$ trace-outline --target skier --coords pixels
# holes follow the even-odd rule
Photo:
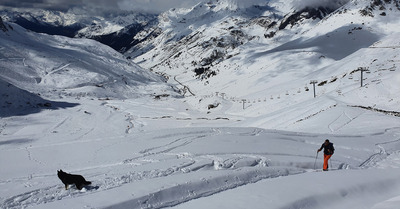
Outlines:
[[[323,148],[324,150],[324,158],[323,171],[327,171],[328,169],[328,162],[332,155],[333,155],[334,151],[333,143],[330,143],[330,142],[327,138],[324,143],[322,145],[320,149],[318,149],[317,153],[319,153]]]

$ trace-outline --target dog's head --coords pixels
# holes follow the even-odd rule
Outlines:
[[[60,169],[61,170],[57,170],[57,174],[60,179],[65,173],[65,172]]]

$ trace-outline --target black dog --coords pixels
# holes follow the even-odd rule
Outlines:
[[[86,179],[82,176],[81,175],[69,174],[61,170],[57,171],[57,173],[60,180],[65,184],[65,188],[66,190],[68,189],[68,185],[73,184],[75,184],[77,189],[80,190],[86,185],[90,185],[91,183],[91,182],[84,180]]]

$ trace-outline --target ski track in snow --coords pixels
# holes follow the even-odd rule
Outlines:
[[[344,127],[350,123],[359,116],[352,118],[345,112],[347,111],[343,111],[343,113],[331,123],[328,126],[332,133],[337,131]]]
[[[400,139],[397,139],[397,140],[380,143],[377,143],[376,145],[379,149],[380,151],[372,155],[365,161],[359,166],[362,167],[369,167],[373,166],[378,162],[382,161],[389,157],[390,155],[395,154],[396,154],[398,150],[395,149],[393,153],[393,151],[388,151],[384,146],[389,144],[394,146],[395,148],[396,146],[396,145],[400,144]]]
[[[48,73],[47,75],[50,75],[58,72],[62,70],[71,65],[71,63],[67,63],[69,64],[63,64],[59,67],[55,68]]]
[[[21,60],[24,67],[28,67],[30,66],[25,63],[26,58],[1,58],[0,61],[3,60]]]
[[[248,184],[257,182],[264,179],[286,176],[290,174],[295,174],[296,172],[289,169],[276,169],[267,168],[250,171],[241,171],[230,174],[217,177],[210,179],[204,178],[199,181],[189,182],[181,184],[152,193],[142,197],[137,198],[118,204],[110,206],[109,208],[160,208],[171,207],[191,200],[209,196],[220,192],[236,188]]]
[[[239,157],[236,159],[230,159],[230,162],[226,161],[220,164],[213,161],[213,164],[207,164],[200,166],[196,166],[192,168],[188,168],[196,163],[195,161],[183,164],[179,167],[172,167],[164,170],[158,169],[140,172],[130,172],[115,178],[107,178],[100,180],[93,177],[93,185],[87,186],[81,191],[76,190],[75,186],[70,186],[69,190],[64,190],[63,184],[56,185],[34,190],[5,199],[0,206],[2,208],[18,208],[36,205],[44,204],[66,198],[74,198],[119,187],[126,184],[145,179],[161,178],[180,173],[196,172],[205,169],[225,170],[235,167],[236,171],[228,175],[205,178],[197,182],[190,182],[163,189],[157,192],[133,199],[130,201],[113,207],[122,208],[129,205],[129,208],[140,208],[145,207],[158,208],[172,206],[194,199],[211,195],[223,191],[247,184],[256,182],[266,178],[272,178],[302,172],[298,170],[290,171],[290,169],[281,169],[269,168],[264,165],[260,165],[261,159],[252,159],[240,164],[239,161],[244,157]],[[163,199],[162,196],[169,196],[172,191],[175,195],[170,199]],[[241,171],[241,168],[250,168]],[[142,157],[148,157],[145,153]],[[253,167],[259,167],[256,169],[250,169]],[[236,166],[241,164],[241,167]],[[204,184],[208,185],[205,188]]]
[[[163,144],[148,147],[132,154],[139,156],[108,164],[103,164],[85,169],[110,168],[127,165],[137,166],[155,162],[169,164],[171,155],[177,161],[163,168],[121,173],[116,176],[110,177],[100,174],[87,177],[94,183],[81,191],[76,190],[74,186],[65,192],[62,183],[34,190],[3,199],[0,208],[18,208],[44,204],[68,198],[75,198],[120,187],[124,185],[147,179],[162,178],[177,175],[206,171],[215,171],[215,175],[204,178],[200,181],[192,181],[162,188],[153,192],[113,206],[117,208],[125,208],[128,204],[130,208],[158,208],[174,206],[191,200],[209,196],[221,192],[268,178],[273,178],[310,171],[311,166],[304,168],[300,165],[288,163],[289,168],[280,168],[270,163],[268,156],[282,156],[314,158],[313,156],[295,154],[264,152],[266,153],[226,153],[198,154],[174,152],[177,148],[182,148],[203,139],[224,134],[228,136],[257,137],[266,131],[258,128],[242,131],[236,131],[232,133],[228,130],[222,130],[218,128],[211,128],[206,131],[202,130],[179,133],[170,133],[154,136],[152,140],[162,140]],[[317,134],[281,132],[276,139],[313,145],[316,144],[303,138],[314,138],[320,136]],[[373,155],[359,166],[365,168],[383,159],[388,153],[384,146],[399,142],[399,140],[375,144],[381,151]],[[291,204],[286,208],[299,208],[305,204],[311,204],[317,197],[309,197]],[[122,142],[117,140],[94,151],[93,161],[96,161],[98,153]],[[68,144],[83,143],[93,141],[93,140],[65,142],[45,146],[59,146]],[[31,156],[30,147],[25,147],[29,160],[40,164],[44,163]],[[68,121],[71,117],[64,117],[54,126],[52,130],[60,127]],[[82,134],[77,138],[83,138],[94,129],[90,127]],[[339,169],[348,169],[349,165],[340,162]],[[339,117],[345,116],[350,119],[348,115],[344,113]],[[16,178],[10,181],[17,181]],[[327,194],[323,199],[331,194]],[[217,172],[225,172],[220,174]],[[174,196],[168,195],[172,193]]]
[[[129,205],[129,208],[159,208],[172,206],[195,199],[207,196],[230,189],[256,182],[263,179],[283,176],[305,172],[300,169],[289,168],[285,169],[279,168],[269,167],[266,158],[250,154],[237,154],[232,158],[224,160],[215,155],[193,156],[189,154],[175,154],[180,158],[188,158],[190,161],[179,166],[174,166],[163,170],[161,169],[150,170],[141,172],[129,172],[119,177],[100,179],[95,177],[91,177],[94,183],[81,191],[76,190],[74,186],[66,191],[61,183],[57,185],[34,190],[8,198],[0,205],[3,208],[17,208],[48,203],[66,198],[73,198],[107,190],[122,186],[122,185],[145,179],[161,178],[181,173],[197,172],[203,170],[227,170],[231,169],[235,171],[228,175],[205,178],[197,182],[190,182],[163,189],[145,196],[136,198],[113,207],[122,208]],[[142,156],[135,159],[128,159],[122,163],[131,163],[138,162],[153,155],[167,154],[165,153],[174,149],[174,145],[170,148],[154,152],[162,147],[156,147],[142,151]],[[197,164],[198,159],[209,158],[211,163]],[[172,199],[163,199],[164,196],[168,197],[171,192],[175,193]],[[173,144],[187,138],[182,138],[170,143]],[[192,140],[201,138],[201,136],[192,138]],[[181,145],[183,146],[189,142],[185,141]],[[107,167],[114,165],[105,165]],[[207,185],[205,188],[204,183]]]
[[[200,181],[190,182],[163,189],[145,196],[136,198],[128,202],[115,206],[116,207],[122,208],[128,204],[130,208],[138,208],[145,207],[158,208],[172,206],[194,199],[211,195],[223,191],[259,181],[259,180],[300,173],[305,171],[294,167],[288,168],[269,167],[268,160],[264,155],[285,155],[280,153],[266,153],[257,155],[250,153],[240,153],[236,154],[216,153],[213,154],[195,155],[188,153],[176,153],[170,152],[178,148],[186,146],[196,141],[204,138],[218,135],[222,133],[220,129],[212,129],[211,132],[193,132],[185,133],[177,139],[171,141],[166,144],[145,149],[139,152],[140,156],[124,160],[121,162],[113,164],[101,165],[90,169],[105,167],[109,168],[115,166],[128,165],[140,165],[144,163],[159,162],[157,159],[165,159],[161,156],[177,156],[173,159],[183,159],[184,161],[164,169],[156,169],[122,174],[118,177],[105,177],[104,175],[92,176],[88,176],[93,183],[81,191],[76,190],[75,186],[70,186],[71,188],[66,191],[61,183],[57,185],[45,187],[7,198],[0,205],[1,208],[17,208],[48,203],[67,198],[74,198],[116,188],[126,184],[147,179],[162,178],[174,175],[211,170],[216,171],[229,171],[228,175],[226,174],[204,178]],[[243,132],[238,134],[242,136],[257,136],[264,131],[261,129],[253,129],[253,132]],[[172,134],[153,137],[156,139],[175,138],[181,134]],[[94,156],[103,149],[116,145],[121,142],[118,141],[94,151]],[[26,149],[29,159],[38,163],[42,163],[32,157],[28,147]],[[162,199],[165,195],[167,198],[172,191],[176,195],[169,199]],[[61,123],[65,122],[65,118]]]
[[[110,189],[135,181],[144,179],[164,177],[171,175],[177,171],[181,171],[192,163],[188,165],[184,165],[181,167],[169,168],[165,170],[159,170],[159,169],[140,172],[131,172],[116,178],[106,178],[102,180],[95,180],[95,184],[86,188],[86,192],[80,192],[73,187],[63,193],[63,186],[52,186],[31,191],[5,199],[1,205],[0,203],[0,208],[18,208],[33,205],[43,204],[66,198],[76,197]],[[199,137],[184,137],[176,140],[164,146],[154,147],[141,151],[142,156],[135,158],[123,160],[122,164],[127,164],[142,160],[150,156],[166,153],[178,147],[184,146],[194,139],[204,137],[203,135]],[[29,160],[42,163],[32,158],[28,147],[24,148],[26,149]],[[189,140],[177,145],[173,145],[187,138],[189,138]],[[122,163],[118,163],[113,165],[103,165],[107,167],[120,165]],[[107,148],[105,146],[94,152],[95,156],[101,149]],[[55,127],[61,126],[68,118],[67,118],[60,123]],[[109,145],[110,146],[116,145],[116,143]],[[160,138],[166,137],[164,135]],[[159,151],[153,151],[159,149]],[[165,148],[166,146],[170,148]]]

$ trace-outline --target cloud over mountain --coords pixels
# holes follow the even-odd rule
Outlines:
[[[142,11],[161,12],[174,7],[189,7],[201,1],[193,0],[119,0],[115,1],[103,0],[22,0],[18,1],[10,0],[2,0],[0,3],[0,7],[23,8],[41,8],[46,9],[66,11],[77,7],[86,9],[91,12],[96,10],[100,12],[104,10],[129,10]]]
[[[300,10],[305,8],[308,7],[326,7],[334,9],[336,9],[345,4],[349,2],[351,0],[294,0],[293,2],[293,6],[298,9]]]

